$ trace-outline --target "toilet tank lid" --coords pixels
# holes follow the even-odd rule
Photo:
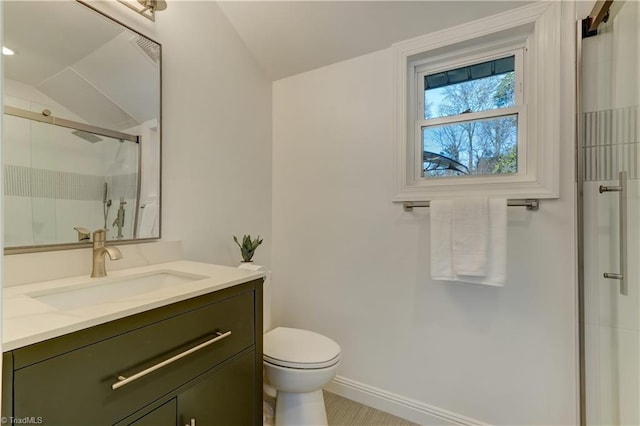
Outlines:
[[[336,342],[325,336],[311,331],[292,328],[279,327],[268,332],[264,335],[263,346],[264,355],[269,358],[299,364],[312,364],[325,362],[335,358],[340,354],[341,348]]]

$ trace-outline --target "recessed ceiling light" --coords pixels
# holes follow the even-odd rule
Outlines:
[[[14,55],[15,53],[14,51],[4,46],[2,48],[2,54],[7,56]]]

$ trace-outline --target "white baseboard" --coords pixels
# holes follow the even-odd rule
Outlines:
[[[446,425],[473,426],[488,426],[487,423],[454,413],[449,411],[398,395],[337,375],[324,389],[341,396],[419,424],[427,426]]]

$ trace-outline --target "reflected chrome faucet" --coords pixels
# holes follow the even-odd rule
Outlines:
[[[124,197],[120,197],[120,201],[119,208],[117,212],[117,215],[112,225],[113,227],[117,227],[118,232],[116,239],[122,239],[123,237],[122,231],[124,226],[125,216],[125,211],[124,207],[127,203],[124,201]]]
[[[83,227],[79,226],[73,228],[76,230],[78,234],[78,241],[81,242],[86,241],[90,241],[91,237],[91,232],[87,229]]]
[[[93,232],[93,242],[92,265],[91,277],[106,277],[105,260],[105,255],[108,255],[111,260],[118,260],[123,258],[122,253],[117,247],[111,246],[105,246],[106,234],[106,229],[100,229]]]

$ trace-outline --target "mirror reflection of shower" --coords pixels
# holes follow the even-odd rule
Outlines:
[[[80,224],[89,230],[106,229],[111,231],[106,237],[110,240],[135,239],[140,187],[140,145],[141,137],[133,134],[137,129],[123,129],[129,133],[100,128],[75,121],[59,118],[49,110],[45,113],[40,106],[30,106],[29,110],[5,106],[3,128],[3,143],[6,154],[3,159],[5,220],[13,225],[4,228],[5,245],[12,247],[61,243],[78,240],[78,236],[72,225]],[[133,209],[126,216],[126,207]],[[119,200],[119,206],[111,208]]]

